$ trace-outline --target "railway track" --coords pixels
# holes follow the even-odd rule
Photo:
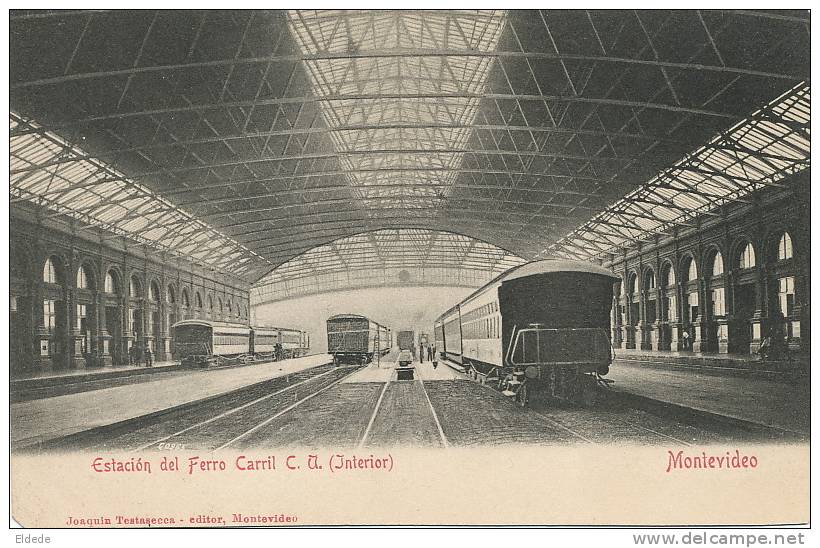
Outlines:
[[[298,399],[299,392],[309,391],[358,370],[361,366],[338,368],[329,363],[268,380],[222,394],[109,425],[30,445],[21,449],[28,452],[49,451],[118,450],[132,451],[147,450],[162,444],[174,444],[178,447],[186,447],[186,442],[197,433],[207,430],[212,434],[237,427],[243,413],[247,413],[264,405],[286,407]]]
[[[626,393],[606,391],[603,401],[596,407],[588,408],[566,402],[551,401],[547,404],[542,400],[527,407],[528,411],[538,416],[550,427],[565,432],[575,441],[592,444],[633,443],[644,445],[672,444],[686,446],[724,441],[728,438],[738,441],[783,440],[791,441],[799,438],[796,433],[714,414],[656,401]],[[496,393],[500,393],[489,384],[476,382],[479,386]]]

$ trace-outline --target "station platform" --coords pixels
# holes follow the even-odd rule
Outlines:
[[[270,379],[294,373],[331,362],[332,358],[324,353],[281,361],[253,364],[235,368],[180,370],[176,375],[138,384],[119,386],[10,404],[11,440],[12,448],[19,447],[138,417],[221,394]]]
[[[88,381],[106,378],[114,378],[124,376],[164,372],[180,367],[179,361],[155,362],[150,368],[143,365],[113,366],[45,371],[35,371],[18,374],[10,379],[11,388],[13,392],[16,388],[25,389],[33,387],[48,386],[67,382],[71,383]]]
[[[744,355],[679,351],[656,351],[616,348],[615,353],[615,360],[624,362],[661,364],[686,368],[712,369],[728,373],[746,374],[774,378],[784,376],[792,376],[809,373],[809,356],[793,354],[791,360],[775,359],[763,359],[755,355]]]
[[[671,367],[667,364],[622,360],[619,356],[607,377],[615,381],[610,389],[705,412],[802,434],[810,433],[810,384],[806,382],[785,382],[753,376],[740,376],[733,374],[720,374],[713,370],[708,371],[691,368]]]
[[[465,378],[454,369],[448,366],[444,361],[438,361],[438,366],[434,369],[430,361],[420,363],[416,362],[414,365],[419,378],[425,381],[436,381],[461,379]]]

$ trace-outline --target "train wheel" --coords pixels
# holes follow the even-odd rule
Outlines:
[[[516,402],[519,407],[526,407],[528,403],[529,399],[529,390],[526,382],[522,383],[516,393]]]

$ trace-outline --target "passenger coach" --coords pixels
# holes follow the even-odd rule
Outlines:
[[[308,353],[310,341],[308,333],[295,329],[271,327],[252,327],[240,324],[193,319],[178,322],[172,326],[174,333],[174,357],[181,361],[183,365],[203,367],[233,362],[240,363],[257,360],[269,360],[273,361],[302,356]]]
[[[327,319],[328,353],[333,354],[335,363],[366,363],[372,360],[376,354],[383,355],[387,354],[392,346],[392,334],[390,329],[375,322],[363,316],[354,314],[338,314]]]
[[[594,389],[600,377],[608,373],[613,356],[610,340],[610,316],[614,284],[618,278],[605,268],[581,261],[545,260],[525,264],[504,273],[437,318],[434,327],[434,337],[441,356],[462,365],[471,377],[482,382],[493,381],[509,396],[514,396],[520,405],[526,405],[531,390],[545,390],[553,396],[574,400],[588,399],[594,396]]]

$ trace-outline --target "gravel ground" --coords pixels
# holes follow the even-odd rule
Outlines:
[[[235,449],[281,447],[322,448],[351,448],[356,446],[362,438],[383,387],[383,383],[340,383],[324,393],[306,402],[271,422],[248,437],[231,446]]]
[[[502,394],[490,388],[468,380],[426,382],[425,387],[438,416],[447,440],[453,445],[540,444],[554,444],[581,441],[570,433],[551,424],[542,417],[526,409],[518,408]]]
[[[382,447],[399,446],[442,447],[442,442],[421,382],[417,380],[391,383],[386,391],[366,442],[366,446]]]

